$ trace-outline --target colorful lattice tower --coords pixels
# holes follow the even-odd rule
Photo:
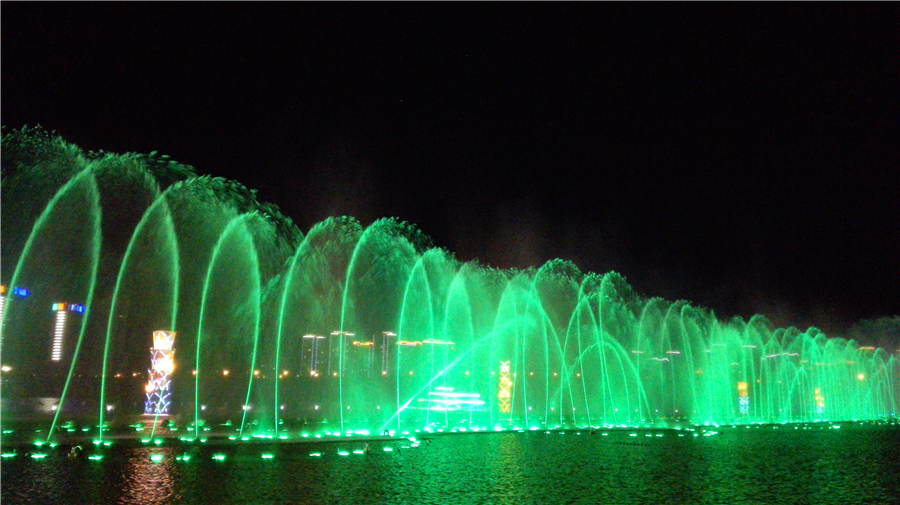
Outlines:
[[[824,414],[825,406],[825,399],[821,391],[821,388],[814,388],[814,394],[816,414],[820,415]]]
[[[152,415],[168,415],[171,402],[171,375],[174,369],[174,342],[176,333],[168,331],[153,331],[153,346],[151,350],[151,368],[149,372],[149,379],[146,389],[145,414]]]
[[[499,411],[502,413],[511,413],[511,398],[513,383],[510,377],[510,361],[500,361],[500,377],[498,397],[499,403]]]
[[[745,416],[749,414],[749,399],[748,386],[747,382],[738,382],[737,386],[738,390],[738,402],[739,410],[740,414]]]

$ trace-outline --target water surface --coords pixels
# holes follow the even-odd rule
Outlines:
[[[266,443],[179,445],[169,441],[159,447],[120,442],[105,450],[103,461],[87,460],[91,447],[78,459],[67,458],[65,446],[46,450],[47,458],[34,459],[24,453],[35,448],[19,447],[16,455],[2,460],[2,503],[7,504],[148,504],[167,503],[264,504],[319,503],[327,504],[394,503],[446,504],[667,503],[900,504],[900,426],[857,426],[844,424],[839,430],[825,425],[809,427],[778,426],[720,429],[718,435],[705,437],[677,431],[515,432],[422,436],[418,447],[406,440],[369,441],[370,454],[353,454],[367,443],[358,439],[276,444]],[[150,461],[153,454],[163,455],[162,462]],[[190,455],[188,462],[175,458]]]

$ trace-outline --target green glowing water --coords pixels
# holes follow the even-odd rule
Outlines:
[[[900,426],[877,423],[853,423],[837,429],[827,423],[808,425],[721,428],[713,437],[683,430],[611,430],[591,434],[585,430],[488,433],[462,436],[448,435],[382,440],[318,440],[287,444],[265,441],[195,445],[172,443],[147,445],[124,441],[107,448],[86,447],[82,457],[68,458],[69,447],[42,448],[28,455],[24,447],[3,452],[0,498],[4,504],[85,503],[98,504],[141,503],[352,503],[356,504],[459,503],[520,504],[524,503],[707,504],[735,503],[822,504],[900,504],[900,435]]]
[[[88,420],[101,440],[104,427],[129,426],[141,415],[153,330],[177,331],[171,414],[147,427],[152,439],[163,420],[168,430],[187,429],[196,440],[213,431],[234,431],[236,436],[363,431],[542,429],[559,426],[725,424],[885,418],[896,415],[900,401],[900,358],[888,350],[861,347],[852,340],[829,338],[816,329],[774,328],[764,316],[720,320],[712,311],[686,302],[638,296],[619,273],[583,273],[573,263],[555,259],[533,269],[504,271],[457,259],[449,252],[436,247],[414,226],[396,219],[381,219],[366,227],[349,217],[328,218],[304,235],[273,206],[256,201],[254,193],[234,182],[193,175],[182,166],[134,155],[76,156],[74,145],[46,152],[38,165],[18,164],[12,183],[4,176],[3,201],[34,198],[56,188],[27,227],[3,212],[3,228],[18,249],[4,249],[8,286],[26,286],[33,294],[25,299],[7,295],[2,322],[4,419],[35,421],[48,441],[62,422]],[[83,303],[88,310],[70,320],[62,361],[48,364],[53,331],[52,303]],[[46,181],[48,172],[68,180],[55,186]],[[6,136],[3,149],[18,139]]]

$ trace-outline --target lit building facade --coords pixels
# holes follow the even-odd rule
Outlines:
[[[50,359],[54,362],[61,362],[64,356],[64,347],[66,334],[67,322],[69,318],[68,313],[84,314],[85,309],[84,305],[61,302],[53,304],[52,309],[56,314],[52,344]]]
[[[306,370],[310,376],[314,377],[318,376],[321,371],[321,367],[322,359],[324,355],[323,351],[323,347],[325,347],[324,351],[327,352],[326,337],[312,334],[307,334],[302,337],[301,356],[301,369]]]

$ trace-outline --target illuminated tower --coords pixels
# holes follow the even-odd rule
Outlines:
[[[511,413],[511,395],[513,384],[510,378],[510,361],[500,361],[500,377],[498,397],[499,403],[499,411],[502,413]]]
[[[58,362],[62,360],[63,354],[63,348],[66,326],[68,312],[74,312],[79,314],[83,314],[85,309],[83,305],[79,304],[70,304],[62,302],[53,304],[52,308],[56,313],[56,317],[52,347],[51,352],[51,361]]]
[[[0,321],[2,321],[3,310],[5,299],[6,290],[6,286],[4,285],[0,285]]]
[[[154,345],[151,349],[151,368],[149,372],[149,380],[146,386],[146,397],[144,414],[151,415],[168,415],[171,401],[171,375],[174,369],[174,351],[173,346],[176,333],[168,331],[154,331],[153,336]]]
[[[820,416],[824,414],[825,404],[825,399],[821,392],[821,388],[816,388],[814,389],[816,414]]]
[[[745,416],[749,414],[749,403],[748,386],[747,382],[738,382],[737,386],[738,390],[738,401],[739,410],[740,414]]]

